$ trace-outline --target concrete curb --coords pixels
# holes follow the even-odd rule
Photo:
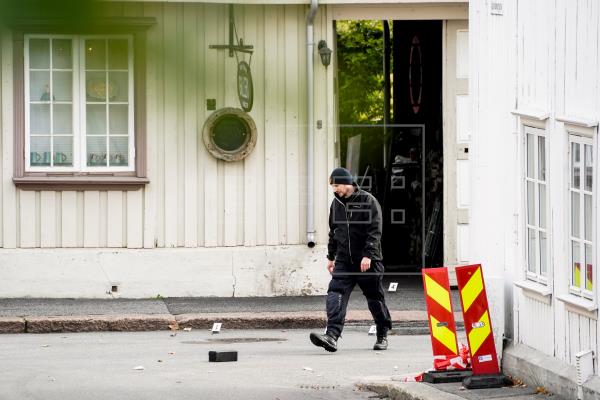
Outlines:
[[[154,331],[169,330],[171,325],[177,323],[180,329],[188,327],[196,329],[210,329],[215,322],[222,323],[224,329],[315,329],[323,328],[326,323],[326,313],[322,311],[295,311],[297,312],[210,313],[174,315],[170,314],[132,314],[108,315],[0,317],[0,333],[37,333],[70,332],[129,331]],[[427,321],[421,319],[421,311],[394,311],[392,317],[398,329],[405,328],[409,330],[422,329],[427,329]],[[369,311],[349,311],[346,319],[347,325],[368,325],[373,323]]]
[[[453,394],[444,392],[423,383],[414,382],[391,383],[389,381],[367,382],[359,385],[382,396],[386,396],[393,400],[466,400],[463,398]]]
[[[0,334],[22,333],[25,332],[26,326],[26,322],[24,318],[6,317],[0,317]]]

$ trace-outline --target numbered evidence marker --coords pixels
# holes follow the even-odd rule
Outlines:
[[[388,291],[391,292],[395,292],[397,290],[398,284],[397,282],[391,282],[389,286],[389,287]]]
[[[221,329],[222,323],[214,323],[212,329],[212,334],[219,334]]]
[[[377,333],[377,329],[376,325],[371,325],[371,326],[368,333],[370,335],[375,335]]]

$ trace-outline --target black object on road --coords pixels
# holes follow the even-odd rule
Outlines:
[[[238,359],[238,352],[236,351],[209,351],[209,362],[226,362],[237,361]]]

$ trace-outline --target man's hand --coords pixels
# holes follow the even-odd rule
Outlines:
[[[331,260],[328,260],[327,264],[327,268],[330,274],[332,274],[334,268],[335,262]]]
[[[360,266],[361,272],[364,272],[370,269],[371,261],[371,259],[367,257],[363,257]]]

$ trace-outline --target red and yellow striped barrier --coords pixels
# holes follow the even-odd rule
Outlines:
[[[456,332],[456,326],[452,309],[448,272],[448,268],[435,268],[423,269],[422,273],[431,339],[434,360],[440,357],[449,358],[458,356],[458,350]]]
[[[456,267],[457,282],[463,311],[464,321],[471,357],[473,375],[492,374],[500,374],[498,359],[495,347],[491,322],[484,280],[481,265],[472,265],[468,266]]]

